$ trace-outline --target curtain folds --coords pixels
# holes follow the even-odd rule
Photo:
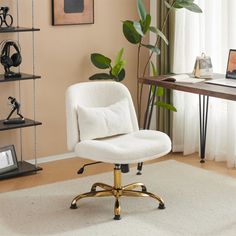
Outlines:
[[[176,11],[175,23],[176,31],[174,43],[174,55],[173,72],[180,73],[192,72],[195,60],[197,56],[204,52],[211,57],[213,65],[213,69],[215,73],[221,73],[225,74],[229,48],[236,48],[236,19],[235,14],[236,4],[236,0],[196,0],[195,2],[203,9],[203,14],[195,14],[185,10],[180,10]],[[222,100],[220,99],[210,98],[208,124],[206,147],[206,160],[227,161],[228,167],[236,167],[236,102]],[[186,93],[176,91],[173,95],[174,103],[178,111],[173,118],[173,139],[174,151],[182,151],[186,154],[190,154],[199,150],[199,124],[198,101],[198,96]]]

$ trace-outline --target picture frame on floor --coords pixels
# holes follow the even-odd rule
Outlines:
[[[0,174],[2,174],[13,170],[18,169],[18,163],[16,154],[15,150],[14,145],[8,145],[10,146],[1,147],[0,150]]]
[[[94,22],[94,0],[52,0],[52,25],[56,26],[63,25],[67,25],[86,24],[93,24]]]

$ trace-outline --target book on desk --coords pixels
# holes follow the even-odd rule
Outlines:
[[[177,75],[171,75],[164,79],[163,80],[163,81],[172,82],[188,83],[197,83],[205,81],[205,79],[203,79],[195,78],[188,74],[179,74]]]

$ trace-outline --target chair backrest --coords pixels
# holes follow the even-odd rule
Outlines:
[[[137,131],[139,129],[136,115],[134,107],[130,93],[128,89],[122,84],[117,82],[107,81],[100,81],[98,82],[89,82],[79,83],[72,85],[67,89],[66,94],[66,111],[67,133],[67,145],[69,150],[73,151],[76,144],[80,141],[79,138],[78,113],[78,105],[90,107],[105,107],[115,103],[125,98],[127,98],[129,102],[130,114],[132,124],[133,128],[133,131]]]

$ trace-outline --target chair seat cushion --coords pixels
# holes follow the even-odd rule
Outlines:
[[[148,130],[140,130],[135,132],[123,135],[107,138],[105,139],[87,140],[79,142],[75,147],[75,153],[80,157],[109,163],[120,164],[126,164],[142,162],[154,159],[163,156],[171,151],[171,143],[170,139],[167,135],[163,133],[158,131]]]

